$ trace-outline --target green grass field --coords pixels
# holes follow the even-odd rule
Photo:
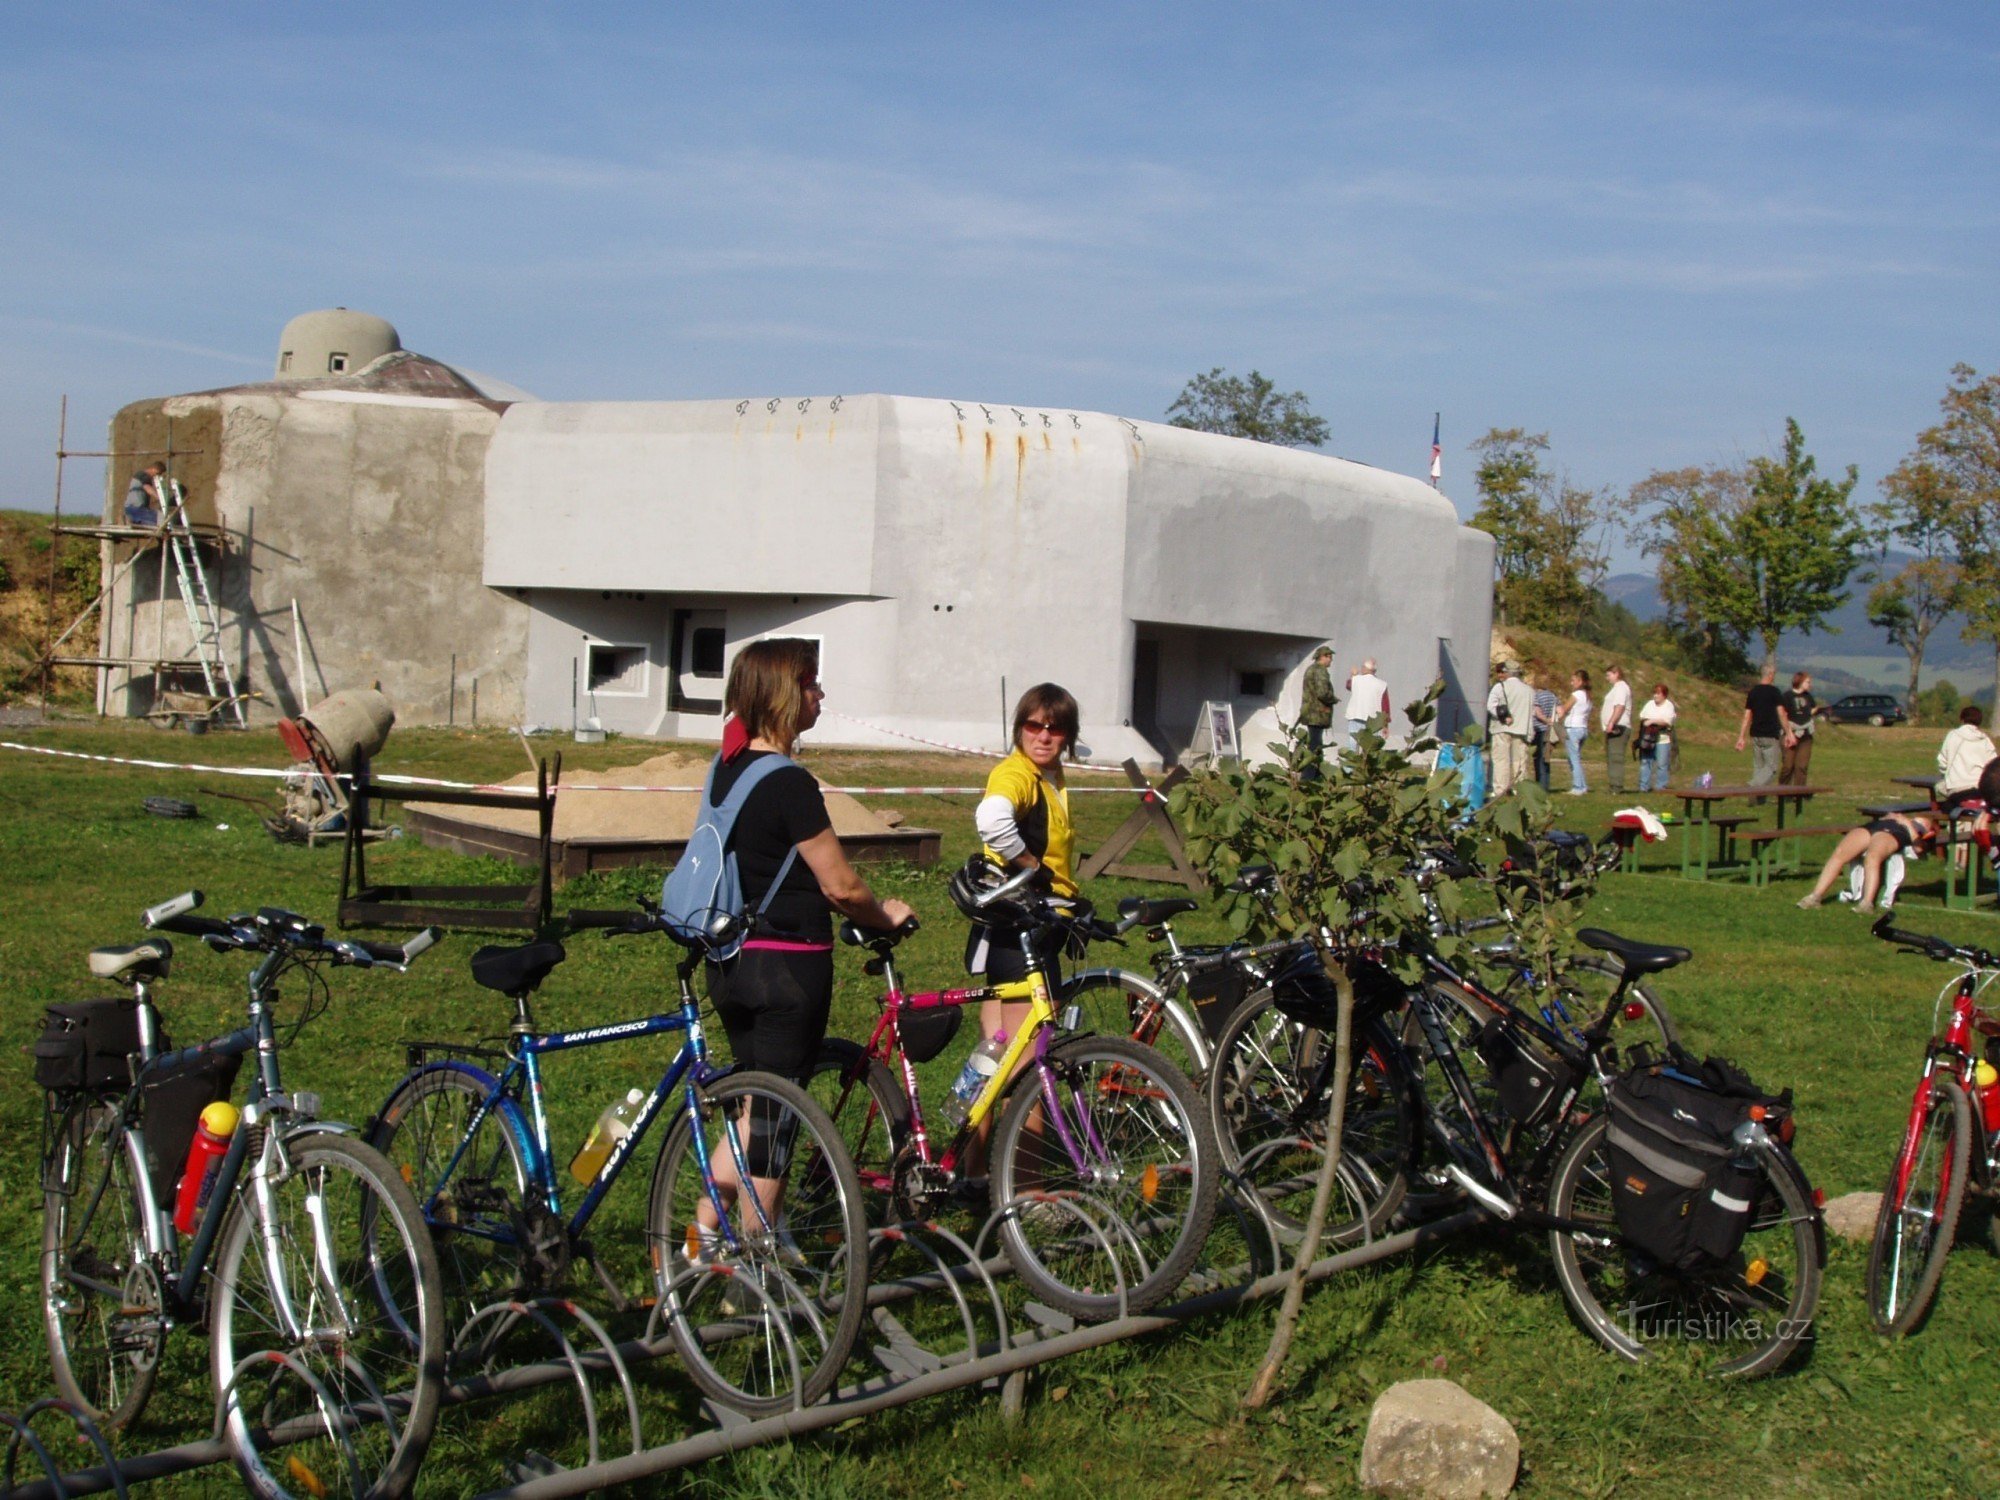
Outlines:
[[[1984,1357],[2000,1346],[2000,1277],[1983,1205],[1969,1210],[1935,1318],[1915,1339],[1893,1346],[1869,1332],[1861,1293],[1865,1248],[1834,1243],[1812,1355],[1785,1376],[1746,1386],[1714,1385],[1669,1368],[1636,1370],[1617,1364],[1568,1324],[1540,1238],[1489,1231],[1328,1284],[1311,1296],[1280,1402],[1242,1424],[1233,1409],[1269,1332],[1269,1308],[1052,1366],[1033,1377],[1025,1420],[1008,1424],[992,1394],[965,1393],[871,1419],[798,1445],[717,1462],[649,1493],[749,1496],[903,1495],[1349,1493],[1371,1399],[1394,1380],[1444,1373],[1510,1417],[1522,1439],[1524,1495],[1989,1494],[2000,1492],[2000,1451]],[[19,1048],[35,1036],[43,1003],[101,992],[83,969],[86,948],[135,939],[143,906],[195,885],[215,912],[273,904],[328,918],[337,892],[339,852],[277,846],[249,807],[214,795],[263,788],[200,773],[129,770],[0,751],[0,848],[10,880],[0,959],[18,994],[0,1013],[9,1087],[0,1090],[0,1309],[0,1407],[20,1406],[50,1388],[36,1304],[38,1099]],[[1763,1083],[1797,1090],[1800,1161],[1828,1196],[1879,1186],[1894,1150],[1943,969],[1890,952],[1847,910],[1796,911],[1797,878],[1760,893],[1735,882],[1683,883],[1675,845],[1647,852],[1648,873],[1607,880],[1591,920],[1634,937],[1688,944],[1698,956],[1659,985],[1694,1044],[1738,1058]],[[406,976],[336,972],[333,1009],[284,1054],[287,1082],[321,1091],[330,1116],[365,1121],[401,1069],[400,1035],[488,1035],[502,1025],[501,1003],[465,978],[465,959],[486,937],[456,933]],[[908,822],[943,829],[946,861],[933,870],[876,870],[927,922],[908,952],[906,978],[920,986],[957,982],[963,928],[944,893],[944,874],[970,849],[970,798],[898,798]],[[582,937],[542,993],[543,1020],[574,1026],[637,1014],[664,985],[663,947]],[[1857,802],[1898,797],[1889,775],[1930,769],[1939,730],[1828,729],[1813,776],[1837,789],[1810,821],[1843,822]],[[0,737],[114,755],[277,767],[285,758],[273,734],[185,736],[81,723]],[[534,1416],[490,1407],[447,1414],[426,1475],[426,1493],[458,1496],[500,1482],[504,1449],[528,1439]],[[246,962],[185,943],[162,995],[174,1034],[184,1041],[237,1023]],[[604,1048],[555,1060],[551,1074],[559,1142],[661,1060],[643,1048]],[[523,764],[519,744],[501,734],[399,731],[381,769],[474,778],[511,774]],[[153,1448],[194,1438],[206,1421],[197,1338],[182,1337],[147,1424],[120,1447]],[[977,762],[824,751],[808,757],[833,782],[979,780]],[[1681,775],[1744,779],[1726,703],[1718,699],[1686,735]],[[1906,894],[1903,924],[2000,945],[2000,922],[1941,911],[1935,863],[1919,867]],[[403,840],[373,851],[373,874],[399,882],[508,876]],[[640,1375],[651,1442],[687,1432],[693,1403],[666,1361]],[[843,953],[834,1030],[861,1035],[874,1012],[869,982]],[[657,876],[637,873],[573,883],[558,905],[606,906],[657,886]],[[644,1182],[625,1182],[599,1242],[627,1269]],[[1125,798],[1078,798],[1084,846],[1097,843],[1130,809]],[[573,766],[630,763],[653,747],[549,745]],[[1603,792],[1562,804],[1569,825],[1598,832],[1615,803]],[[199,820],[162,822],[139,805],[153,793],[195,800]],[[155,1488],[171,1494],[235,1493],[234,1477],[215,1473]],[[1102,905],[1142,888],[1109,881],[1091,893]],[[935,1067],[948,1075],[970,1041],[962,1040]]]

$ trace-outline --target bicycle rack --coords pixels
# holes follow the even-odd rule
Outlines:
[[[24,1448],[35,1458],[54,1493],[66,1494],[70,1491],[59,1466],[33,1429],[34,1419],[43,1412],[53,1411],[64,1417],[101,1457],[108,1487],[122,1500],[128,1493],[115,1452],[96,1424],[85,1412],[63,1399],[51,1396],[38,1399],[18,1414],[0,1410],[0,1424],[10,1431],[4,1466],[0,1473],[0,1500],[15,1495],[18,1457]]]
[[[455,1368],[444,1396],[447,1407],[563,1382],[574,1387],[585,1408],[586,1465],[538,1472],[541,1455],[520,1455],[507,1469],[511,1481],[487,1492],[483,1500],[550,1500],[639,1481],[761,1444],[784,1441],[953,1390],[999,1388],[1003,1412],[1020,1412],[1029,1370],[1055,1359],[1166,1330],[1280,1295],[1289,1281],[1284,1237],[1259,1196],[1239,1173],[1227,1173],[1216,1227],[1233,1226],[1242,1261],[1198,1263],[1180,1301],[1141,1314],[1129,1311],[1130,1270],[1145,1263],[1136,1229],[1100,1198],[1086,1193],[1027,1193],[988,1216],[972,1239],[930,1221],[910,1221],[871,1231],[869,1245],[878,1267],[866,1300],[877,1339],[864,1334],[856,1352],[877,1370],[814,1405],[755,1420],[702,1403],[712,1426],[647,1448],[631,1368],[675,1351],[664,1324],[668,1303],[705,1276],[731,1274],[733,1267],[696,1264],[678,1270],[650,1311],[643,1336],[619,1342],[576,1304],[561,1298],[495,1302],[473,1313],[452,1343]],[[1007,1257],[988,1251],[1003,1224],[1042,1203],[1052,1204],[1115,1267],[1120,1316],[1087,1326],[1024,1298],[1013,1313],[1002,1289]],[[242,1362],[219,1403],[217,1437],[114,1462],[98,1436],[105,1465],[61,1476],[45,1461],[46,1478],[0,1494],[0,1500],[41,1500],[108,1491],[229,1459],[221,1425],[236,1387],[254,1369],[278,1365],[314,1384],[309,1373],[283,1353],[263,1352]],[[1448,1237],[1487,1218],[1475,1206],[1320,1257],[1305,1273],[1312,1283]],[[603,1457],[610,1420],[597,1407],[605,1374],[618,1388],[632,1451]],[[531,1327],[552,1355],[531,1363],[503,1365],[498,1358],[499,1330]],[[774,1298],[751,1276],[735,1276],[738,1286],[762,1305],[782,1334],[798,1386],[799,1347]],[[302,1416],[260,1436],[270,1445],[323,1430],[319,1422]],[[742,1333],[741,1321],[704,1324],[694,1335],[710,1342]],[[936,1316],[925,1322],[904,1305],[938,1298]],[[17,1442],[41,1460],[46,1451],[29,1436]],[[1210,1246],[1230,1245],[1229,1235],[1211,1232]]]

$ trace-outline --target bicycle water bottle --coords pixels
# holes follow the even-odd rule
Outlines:
[[[972,1106],[996,1071],[1008,1045],[1008,1035],[1002,1032],[984,1040],[973,1050],[944,1103],[944,1113],[953,1130],[963,1125],[969,1117]]]
[[[2000,1073],[1991,1062],[1982,1060],[1977,1063],[1975,1069],[1976,1105],[1982,1117],[1983,1129],[1990,1135],[2000,1132]]]
[[[203,1111],[188,1150],[184,1171],[178,1186],[173,1218],[176,1229],[183,1235],[192,1234],[209,1201],[229,1144],[240,1119],[237,1108],[228,1101],[211,1102]]]
[[[630,1089],[624,1099],[605,1108],[569,1166],[570,1175],[579,1183],[587,1185],[593,1182],[616,1146],[630,1135],[634,1124],[647,1097],[643,1090]]]

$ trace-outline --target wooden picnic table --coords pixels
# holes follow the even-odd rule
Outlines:
[[[1749,869],[1749,862],[1736,857],[1734,835],[1742,823],[1755,820],[1749,816],[1717,815],[1714,808],[1731,800],[1772,798],[1776,803],[1776,827],[1784,829],[1788,802],[1801,818],[1805,803],[1815,796],[1833,791],[1831,787],[1772,783],[1758,786],[1722,786],[1677,788],[1672,794],[1682,799],[1685,830],[1682,846],[1682,877],[1706,881],[1711,871]],[[1710,830],[1716,832],[1715,847],[1711,855]]]
[[[1913,787],[1933,794],[1941,779],[1940,775],[1936,773],[1923,774],[1899,775],[1888,778],[1893,783]]]

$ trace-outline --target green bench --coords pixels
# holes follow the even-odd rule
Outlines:
[[[1739,834],[1738,838],[1750,849],[1752,885],[1758,887],[1768,886],[1772,875],[1783,869],[1796,868],[1797,849],[1791,850],[1791,862],[1781,863],[1783,841],[1828,835],[1839,836],[1849,832],[1848,825],[1821,825],[1762,830]]]

